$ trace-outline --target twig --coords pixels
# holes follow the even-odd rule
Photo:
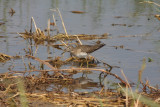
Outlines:
[[[30,55],[26,55],[26,57],[29,57],[39,62],[41,62],[41,63],[46,65],[53,70],[58,69],[54,67],[47,62],[46,62],[42,60],[40,60],[40,59]]]
[[[144,84],[141,80],[140,82],[143,86],[147,86],[148,88],[153,90],[158,91],[160,92],[160,89],[158,89],[147,84]]]
[[[20,92],[17,92],[16,94],[8,98],[9,99],[15,98],[16,97],[20,95]]]

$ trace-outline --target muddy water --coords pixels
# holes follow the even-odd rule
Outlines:
[[[159,35],[160,25],[159,27],[160,22],[153,16],[158,13],[155,8],[155,7],[148,4],[143,4],[136,0],[93,0],[33,0],[35,1],[27,0],[0,0],[0,22],[4,22],[6,24],[0,25],[0,52],[10,55],[16,55],[16,54],[21,56],[25,55],[24,48],[28,48],[28,43],[16,33],[18,32],[24,32],[25,29],[29,30],[30,26],[30,20],[33,16],[35,20],[38,28],[43,29],[47,28],[47,22],[50,17],[52,23],[52,13],[51,9],[59,8],[61,12],[68,34],[99,34],[108,33],[112,35],[108,39],[100,40],[106,44],[106,46],[92,54],[95,57],[99,60],[101,60],[113,66],[119,66],[124,72],[130,81],[135,82],[137,81],[138,71],[140,69],[144,56],[146,59],[146,68],[142,76],[143,80],[148,79],[152,85],[159,84],[160,78],[160,39]],[[61,56],[62,51],[51,48],[48,49],[46,46],[38,46],[37,55],[40,59],[46,60],[48,56],[49,57],[53,57]],[[14,60],[4,63],[0,63],[0,72],[7,72],[10,66],[16,70],[25,70],[23,63],[22,64],[23,60]],[[55,15],[57,22],[58,27],[61,33],[65,33],[64,32],[59,16]],[[120,69],[115,68],[111,71],[121,77]],[[8,13],[11,7],[17,12],[12,16]],[[81,11],[86,12],[83,14],[75,14],[70,11]],[[86,44],[93,44],[96,40],[91,41],[81,41]],[[95,81],[99,79],[97,77],[95,80],[96,72],[90,75],[90,77],[94,77]],[[113,46],[123,46],[123,48],[116,48]],[[148,60],[150,57],[152,60],[150,63]],[[35,47],[33,47],[33,51],[35,51]],[[25,59],[25,63],[29,63]]]

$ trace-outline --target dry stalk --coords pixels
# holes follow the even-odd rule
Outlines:
[[[33,17],[32,16],[32,20],[33,20],[36,31],[37,34],[39,35],[36,24]]]
[[[132,98],[134,98],[133,92],[131,87],[126,76],[125,75],[122,69],[120,70],[122,74],[125,79],[126,83],[127,83],[129,88],[131,92]],[[135,105],[135,100],[134,103]]]
[[[55,101],[54,101],[49,98],[47,98],[47,94],[45,94],[33,93],[35,94],[31,93],[33,94],[27,93],[25,94],[29,97],[36,97],[36,99],[43,99],[41,100],[45,101],[55,104]]]
[[[5,94],[5,95],[11,91],[12,91],[12,88],[10,87],[15,86],[18,84],[16,83],[12,84],[9,84],[9,85],[3,93]],[[16,76],[16,78],[17,78],[17,77]]]
[[[76,37],[78,41],[80,44],[81,46],[82,44],[82,43],[77,35],[76,36]]]
[[[139,3],[143,3],[154,4],[152,5],[151,6],[155,5],[159,7],[160,7],[160,5],[154,2],[150,1],[144,1]],[[159,8],[155,7],[154,8],[159,12],[160,12]]]
[[[101,90],[100,89],[99,93],[100,95],[103,91],[104,89],[104,85]]]
[[[50,19],[48,19],[48,29],[47,27],[48,31],[47,29],[49,39],[50,37]]]
[[[23,36],[23,35],[17,32],[17,34],[21,36],[22,38]]]
[[[36,45],[36,49],[34,55],[35,56],[36,56],[38,48],[38,45]]]
[[[58,8],[57,9],[58,13],[61,19],[64,30],[67,37],[69,40],[69,37],[65,26],[64,23],[62,16]]]
[[[128,96],[128,86],[126,84],[126,107],[129,107],[128,103],[129,105]]]
[[[59,32],[56,22],[54,15],[54,12],[53,14],[53,20],[55,24],[55,26],[57,30],[57,32]]]
[[[127,87],[126,91],[127,90],[126,92],[123,87],[118,83],[119,86],[124,93],[125,93],[126,97],[126,107],[130,107],[128,105],[129,100],[128,102],[128,92],[127,94],[128,90],[128,86],[125,87]]]
[[[9,99],[15,98],[16,97],[20,95],[20,92],[17,92],[16,94],[8,98]]]
[[[64,42],[61,40],[60,42],[66,46],[67,47],[69,46]]]
[[[32,33],[32,20],[31,18],[30,29],[30,33]]]
[[[140,82],[142,82],[142,74],[144,70],[146,67],[146,60],[147,59],[143,58],[143,62],[139,71],[138,72],[138,80],[137,87],[136,91],[138,92],[138,87],[139,89]]]
[[[22,55],[22,59],[25,69],[27,69],[27,67],[24,60],[24,57]]]
[[[160,98],[158,98],[154,101],[158,103],[160,100]]]
[[[160,7],[160,5],[154,2],[150,1],[144,1],[139,3],[146,3],[153,4]]]
[[[141,93],[138,97],[138,98],[135,104],[135,107],[140,107],[138,106],[141,95]]]

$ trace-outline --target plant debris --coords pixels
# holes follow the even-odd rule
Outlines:
[[[0,62],[5,62],[11,59],[13,57],[2,53],[0,53]]]
[[[81,14],[85,13],[86,12],[80,11],[71,11],[72,13]]]
[[[160,15],[155,15],[155,16],[160,22]]]
[[[12,16],[15,14],[15,10],[12,8],[10,8],[9,14]]]
[[[0,25],[6,24],[4,22],[0,22]]]

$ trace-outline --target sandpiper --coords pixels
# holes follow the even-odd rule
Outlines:
[[[105,45],[106,44],[97,44],[93,45],[79,45],[75,47],[71,46],[70,46],[65,50],[71,53],[71,55],[72,55],[79,58],[86,58],[90,55],[89,54],[99,49]]]

